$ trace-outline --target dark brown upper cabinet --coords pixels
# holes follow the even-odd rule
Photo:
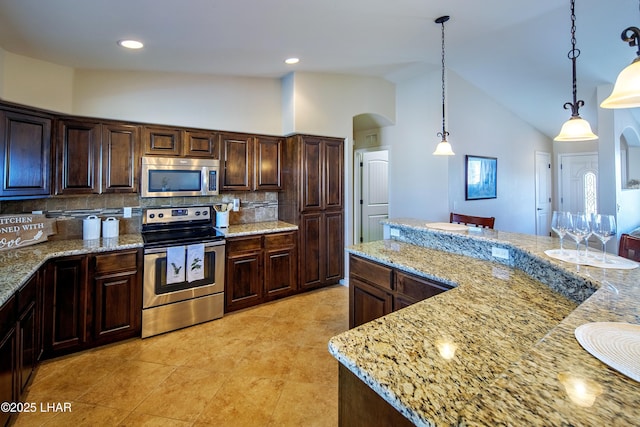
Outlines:
[[[51,169],[51,140],[52,118],[46,115],[41,115],[24,111],[8,109],[0,111],[0,168],[2,168],[2,179],[0,191],[0,197],[41,197],[50,195]]]
[[[222,182],[221,189],[231,191],[244,191],[263,190],[276,191],[281,189],[281,171],[283,138],[273,137],[226,133],[221,135],[222,159]]]
[[[138,193],[138,188],[139,138],[140,130],[138,126],[123,124],[102,124],[102,157],[103,193]]]
[[[100,162],[102,129],[100,123],[82,120],[65,120],[58,120],[57,127],[56,160],[57,165],[56,194],[99,194],[101,190],[101,173]]]
[[[173,156],[180,156],[182,153],[182,131],[183,130],[171,127],[151,126],[143,126],[143,154],[146,155]]]
[[[183,152],[184,156],[189,157],[199,157],[215,159],[220,159],[220,144],[218,132],[213,132],[190,130],[186,130],[185,134]]]

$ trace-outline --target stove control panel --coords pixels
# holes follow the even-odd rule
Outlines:
[[[197,220],[210,220],[211,216],[212,208],[211,206],[198,206],[196,207],[177,207],[155,208],[150,208],[146,209],[144,217],[144,224],[155,224],[166,223],[187,222]]]

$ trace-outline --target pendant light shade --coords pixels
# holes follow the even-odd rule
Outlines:
[[[576,29],[575,0],[571,0],[571,40],[572,48],[567,55],[572,62],[573,102],[568,102],[564,104],[564,109],[571,109],[572,114],[569,120],[564,123],[559,134],[553,140],[563,142],[573,142],[586,141],[598,139],[597,135],[592,132],[590,124],[579,116],[579,108],[584,105],[584,101],[577,99],[577,83],[576,72],[577,66],[576,64],[577,58],[580,54],[580,50],[576,48],[576,36],[575,38]]]
[[[578,116],[572,117],[564,123],[559,134],[553,140],[561,142],[581,141],[585,141],[598,139],[598,136],[593,133],[589,123]]]
[[[633,62],[621,71],[617,78],[611,95],[600,104],[601,107],[611,109],[640,107],[640,47],[637,56]],[[622,40],[632,46],[639,46],[640,30],[636,27],[629,27],[622,32],[621,36]]]
[[[441,34],[442,46],[441,51],[442,77],[441,81],[442,93],[442,131],[436,134],[441,137],[441,142],[437,145],[436,149],[433,153],[433,155],[442,155],[451,156],[455,154],[453,151],[451,146],[447,139],[449,134],[446,130],[445,121],[445,94],[446,90],[445,83],[445,44],[444,23],[448,21],[451,18],[448,16],[443,16],[436,19],[434,23],[441,24],[442,29]]]

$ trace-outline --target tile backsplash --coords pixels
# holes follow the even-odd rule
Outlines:
[[[148,207],[204,205],[209,205],[232,202],[234,198],[240,199],[240,211],[230,213],[229,221],[230,225],[278,220],[278,192],[243,192],[241,193],[225,193],[217,196],[203,197],[140,198],[137,194],[111,194],[80,196],[58,196],[42,199],[12,200],[0,201],[0,214],[10,214],[31,213],[35,211],[41,211],[48,217],[56,218],[57,228],[57,234],[49,237],[49,240],[82,238],[82,220],[89,215],[95,215],[104,219],[112,216],[120,219],[120,234],[136,233],[140,231],[142,223],[142,211]],[[123,218],[123,207],[132,207],[132,218]]]

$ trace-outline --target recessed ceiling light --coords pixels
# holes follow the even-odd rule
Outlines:
[[[296,64],[300,61],[299,58],[293,57],[291,58],[289,58],[285,59],[284,63],[291,65]]]
[[[126,40],[122,40],[118,41],[118,45],[129,49],[140,49],[144,46],[142,42],[136,40],[124,39]]]

